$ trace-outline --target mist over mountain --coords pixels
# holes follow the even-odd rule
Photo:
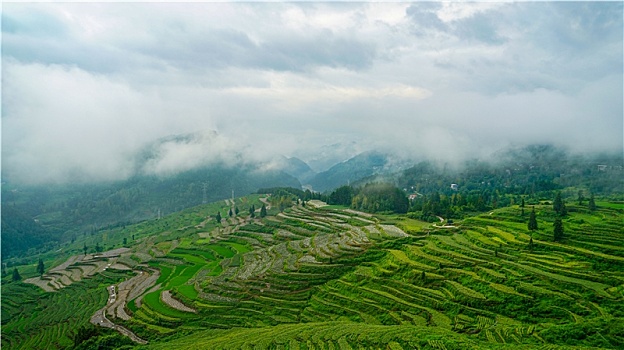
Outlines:
[[[239,2],[6,2],[1,5],[1,207],[2,349],[226,349],[256,348],[529,349],[616,349],[624,344],[624,102],[624,1],[575,1]]]
[[[301,188],[301,184],[296,178],[279,170],[261,169],[258,165],[242,164],[228,165],[221,163],[168,174],[163,173],[144,175],[136,175],[126,180],[102,182],[91,182],[72,184],[25,185],[5,183],[2,188],[2,239],[3,259],[23,253],[32,248],[36,249],[52,242],[65,242],[84,234],[92,234],[101,230],[159,217],[191,207],[210,202],[253,193],[260,188],[281,187]],[[149,157],[145,164],[150,164]],[[176,138],[177,145],[180,138]]]
[[[321,192],[362,178],[398,181],[397,172],[426,160],[460,171],[469,160],[524,159],[524,153],[505,155],[496,151],[544,143],[576,154],[623,153],[622,55],[624,45],[621,2],[585,3],[212,3],[174,4],[8,3],[3,6],[2,162],[3,204],[10,202],[28,218],[40,218],[41,225],[66,225],[73,220],[82,220],[75,227],[143,218],[202,202],[204,182],[209,182],[208,196],[221,199],[234,189],[242,193],[260,187],[309,185]],[[554,172],[562,156],[556,153],[540,164],[551,164]]]
[[[344,142],[329,144],[316,145],[296,152],[296,156],[302,159],[313,169],[317,172],[322,172],[326,171],[337,164],[343,162],[356,156],[361,153],[371,149],[372,146],[359,143],[354,141]]]
[[[317,174],[307,163],[300,159],[295,157],[286,157],[282,156],[277,158],[277,168],[285,173],[290,175],[296,178],[300,181],[302,185],[306,184]]]
[[[394,173],[411,165],[414,161],[406,160],[401,160],[393,155],[376,151],[367,151],[339,163],[333,166],[329,169],[314,176],[309,182],[313,190],[323,192],[365,178],[378,175]]]
[[[622,68],[623,32],[620,2],[577,3],[555,2],[521,3],[203,3],[183,4],[7,3],[3,8],[2,181],[33,184],[118,181],[140,174],[170,175],[209,164],[268,161],[277,156],[298,157],[318,173],[370,149],[414,159],[431,159],[457,163],[514,145],[551,144],[579,151],[622,151],[623,139]],[[190,138],[168,139],[169,135],[197,135]]]

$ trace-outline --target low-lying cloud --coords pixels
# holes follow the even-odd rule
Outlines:
[[[30,4],[10,3],[3,5],[2,174],[4,180],[27,183],[118,180],[137,174],[165,175],[217,162],[229,164],[272,160],[275,155],[295,155],[320,166],[327,166],[320,157],[326,145],[358,145],[355,149],[384,149],[416,159],[427,157],[455,161],[487,154],[512,144],[551,143],[579,151],[623,151],[622,4],[617,2],[589,3],[552,3],[320,3],[76,4]],[[175,139],[170,135],[195,135]]]

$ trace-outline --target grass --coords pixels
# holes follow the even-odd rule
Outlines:
[[[105,305],[108,297],[105,286],[115,283],[127,277],[126,273],[113,272],[106,275],[98,275],[52,293],[46,293],[33,285],[21,283],[10,283],[2,285],[2,347],[8,349],[64,349],[72,345],[70,335],[76,329],[87,324],[95,311]]]
[[[624,201],[597,201],[595,202],[598,208],[599,207],[608,208],[611,209],[624,210]]]
[[[292,208],[285,216],[269,217],[229,231],[226,236],[212,235],[209,243],[196,244],[199,236],[187,229],[178,232],[187,236],[165,235],[157,243],[167,253],[163,258],[149,262],[151,267],[161,269],[160,288],[145,295],[140,309],[132,302],[127,306],[136,316],[126,324],[128,328],[153,340],[146,348],[319,348],[468,349],[573,349],[577,347],[617,348],[623,341],[617,325],[624,323],[624,244],[621,226],[624,215],[617,209],[602,206],[594,213],[570,204],[570,215],[564,219],[565,241],[556,243],[549,238],[553,217],[550,206],[537,207],[539,230],[533,234],[534,247],[528,246],[527,216],[521,218],[518,208],[504,208],[463,220],[456,230],[436,229],[429,224],[397,215],[378,216],[367,220],[396,225],[413,236],[396,238],[374,233],[375,224],[357,219],[340,208]],[[184,313],[160,302],[160,293],[172,289],[179,299],[198,309],[198,314]],[[22,332],[15,318],[8,318],[14,338]],[[5,309],[9,316],[16,307],[3,299],[3,344]],[[55,318],[46,312],[33,315],[38,320]],[[72,327],[59,326],[56,333]]]

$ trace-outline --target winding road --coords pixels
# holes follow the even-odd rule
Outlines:
[[[105,314],[108,305],[112,304],[117,300],[116,288],[114,284],[106,288],[109,292],[109,296],[107,305],[100,309],[91,317],[90,322],[95,325],[99,325],[99,326],[113,329],[119,332],[119,333],[128,337],[135,342],[141,344],[145,344],[149,343],[145,340],[140,338],[135,334],[131,331],[124,327],[115,324],[108,319]]]

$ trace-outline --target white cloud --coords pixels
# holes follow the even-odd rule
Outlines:
[[[361,144],[404,150],[409,154],[457,159],[509,144],[549,142],[592,150],[617,150],[622,148],[622,3],[445,3],[149,3],[3,4],[3,132],[3,175],[15,180],[58,181],[76,178],[97,180],[123,178],[138,171],[167,173],[229,158],[216,156],[237,148],[250,159],[270,159],[273,154],[306,154],[319,145],[357,140]],[[214,140],[162,144],[159,155],[137,169],[136,154],[157,139],[174,134],[194,133],[205,130],[217,130],[220,136]]]

